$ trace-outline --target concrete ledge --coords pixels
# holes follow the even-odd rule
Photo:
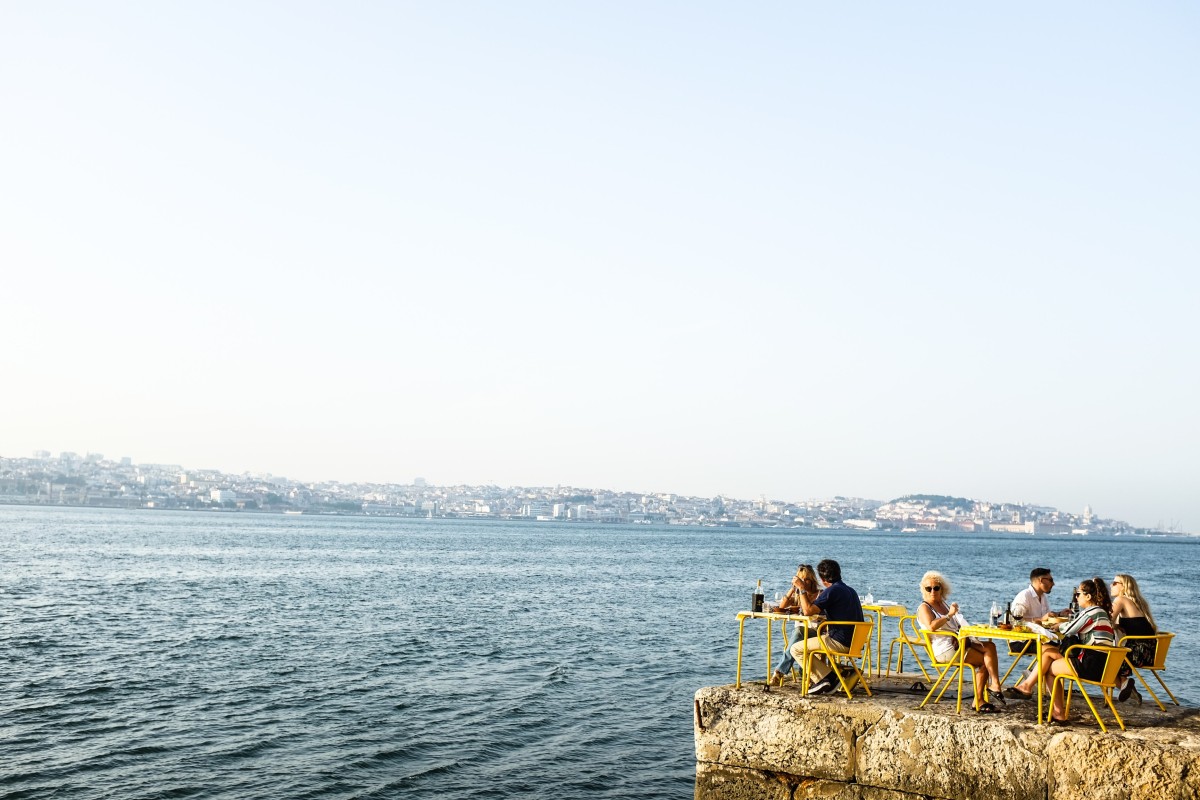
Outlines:
[[[963,714],[955,714],[952,701],[919,710],[923,694],[907,689],[920,675],[871,681],[876,697],[847,700],[844,695],[803,698],[795,685],[768,691],[762,683],[702,688],[695,695],[694,727],[697,765],[696,797],[708,800],[827,798],[831,800],[997,800],[1192,800],[1200,796],[1200,710],[1170,706],[1165,714],[1152,705],[1118,705],[1128,730],[1121,734],[1105,707],[1101,712],[1111,731],[1104,735],[1077,693],[1070,709],[1075,724],[1067,728],[1034,725],[1036,703],[1012,700],[1001,714],[977,715],[965,697]]]

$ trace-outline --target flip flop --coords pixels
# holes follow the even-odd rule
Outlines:
[[[1007,702],[1001,689],[988,689],[988,693],[1003,706],[1007,706]]]
[[[928,687],[922,682],[918,680],[910,686],[910,691],[920,692],[923,693],[928,692]]]
[[[1033,693],[1025,693],[1013,686],[1005,688],[1004,693],[1008,698],[1019,699],[1033,699]]]
[[[990,702],[985,702],[979,706],[976,713],[987,714],[996,714],[1001,712]]]

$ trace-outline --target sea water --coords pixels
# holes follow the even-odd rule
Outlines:
[[[1058,581],[1051,604],[1066,607],[1072,585],[1089,576],[1129,572],[1139,579],[1162,628],[1178,633],[1166,677],[1184,703],[1200,694],[1197,618],[1188,612],[1200,566],[1200,542],[1182,538],[877,533],[788,529],[733,529],[16,507],[0,507],[0,795],[27,798],[500,798],[691,797],[693,790],[692,696],[697,687],[734,681],[737,620],[759,578],[770,596],[786,587],[798,564],[834,558],[858,593],[915,606],[920,575],[932,567],[948,574],[967,620],[984,622],[993,600],[1003,604],[1025,586],[1032,566],[1050,567]],[[762,627],[755,623],[747,631],[744,679],[763,680],[766,670]]]

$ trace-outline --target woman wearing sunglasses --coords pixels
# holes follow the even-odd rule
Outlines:
[[[917,612],[918,622],[923,630],[957,634],[955,636],[937,635],[931,637],[934,658],[941,663],[949,662],[956,657],[959,645],[958,631],[967,624],[960,612],[957,603],[948,603],[947,599],[953,589],[949,581],[941,572],[929,571],[921,578],[920,587],[923,598]],[[997,709],[991,702],[983,702],[986,686],[1000,703],[1005,704],[1000,688],[997,652],[994,643],[968,638],[962,641],[966,663],[974,667],[974,681],[977,710],[981,713],[996,713]]]
[[[780,604],[770,610],[783,613],[801,613],[800,600],[802,595],[812,602],[819,594],[819,587],[815,570],[811,565],[803,564],[798,568],[787,594],[781,599]],[[790,642],[785,642],[784,651],[785,655],[769,680],[769,685],[782,685],[783,679],[795,667],[795,660],[789,650]],[[798,629],[792,639],[803,633]]]
[[[1114,630],[1108,611],[1112,606],[1104,581],[1098,577],[1079,583],[1074,595],[1079,604],[1080,612],[1078,616],[1062,625],[1059,632],[1064,639],[1069,636],[1078,637],[1078,643],[1086,645],[1114,645]],[[1052,676],[1062,674],[1077,674],[1087,680],[1098,680],[1102,675],[1106,659],[1102,653],[1077,649],[1068,660],[1057,648],[1043,651],[1042,672],[1052,680]],[[1067,724],[1061,683],[1056,684],[1051,699],[1051,724]],[[1031,695],[1036,684],[1036,673],[1012,688],[1026,697]]]

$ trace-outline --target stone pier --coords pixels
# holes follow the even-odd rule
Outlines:
[[[834,695],[804,698],[795,684],[767,690],[762,682],[702,688],[695,694],[694,725],[697,771],[695,797],[699,800],[1011,800],[1195,800],[1200,797],[1200,710],[1170,705],[1162,713],[1146,694],[1145,705],[1117,704],[1128,729],[1122,733],[1101,701],[1097,701],[1109,732],[1103,734],[1077,692],[1071,704],[1071,727],[1036,726],[1034,701],[1009,701],[999,714],[976,714],[970,707],[968,685],[961,715],[955,713],[951,692],[939,705],[918,709],[924,695],[910,687],[921,675],[872,680],[875,697]]]

